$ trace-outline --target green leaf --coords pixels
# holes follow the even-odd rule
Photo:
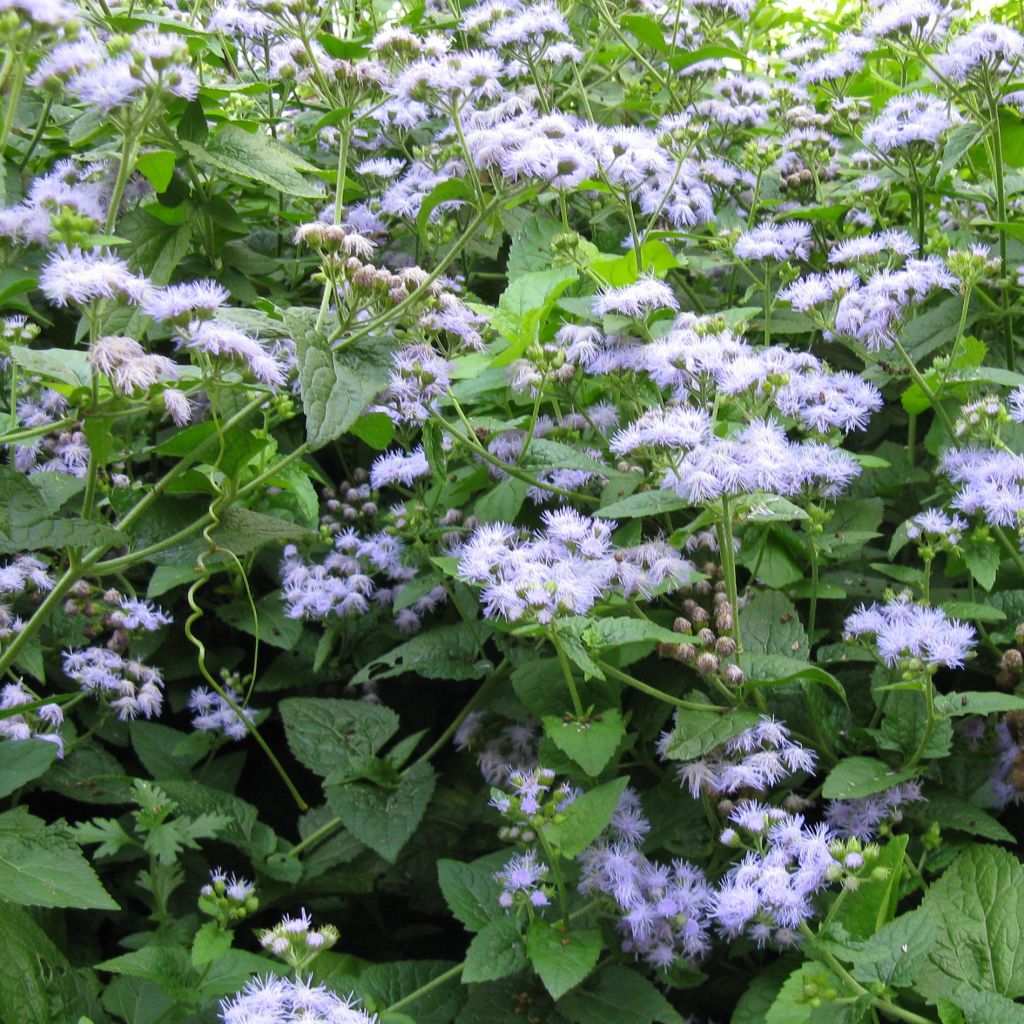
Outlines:
[[[808,639],[794,604],[777,591],[766,591],[759,594],[740,610],[740,628],[746,650],[754,653],[784,655],[806,661],[809,648]]]
[[[760,719],[760,714],[753,711],[739,710],[720,715],[711,712],[680,710],[669,741],[665,746],[664,757],[673,760],[688,761],[702,757],[716,747],[756,724]]]
[[[376,450],[383,451],[390,445],[394,437],[395,429],[394,421],[384,413],[371,412],[361,416],[350,426],[349,432]]]
[[[31,373],[64,383],[73,388],[90,386],[91,378],[91,370],[82,351],[59,349],[31,349],[13,344],[10,348],[11,358],[21,368]]]
[[[327,776],[354,758],[374,755],[398,729],[398,716],[388,707],[367,702],[324,698],[288,698],[280,702],[279,707],[289,748],[298,761],[319,775]]]
[[[479,931],[501,912],[497,901],[501,890],[494,878],[493,856],[469,864],[447,859],[438,862],[438,881],[447,905],[455,917],[470,931]],[[504,859],[504,852],[499,855]]]
[[[1024,917],[1024,868],[1012,854],[994,845],[979,845],[968,848],[930,888],[922,905],[923,911],[936,915],[941,923],[918,983],[920,990],[932,995],[946,995],[957,1003],[957,990],[962,987],[997,993],[1013,1000],[1024,995],[1024,944],[1021,940]]]
[[[25,911],[8,903],[0,903],[0,945],[3,949],[3,956],[0,960],[0,1020],[36,1024],[66,1024],[86,1014],[100,1021],[102,1011],[93,994],[97,982],[91,971],[75,969],[39,924]]]
[[[529,484],[515,477],[508,477],[490,488],[474,504],[474,513],[479,521],[485,523],[497,522],[514,523],[529,491]]]
[[[226,509],[220,514],[220,525],[211,532],[219,547],[230,550],[239,557],[252,554],[268,544],[281,545],[309,539],[314,535],[305,528],[270,515],[245,508],[234,506]]]
[[[532,216],[524,222],[521,228],[512,238],[507,265],[507,273],[509,280],[514,280],[526,273],[545,269],[551,265],[550,242],[565,230],[559,221],[537,216]]]
[[[180,142],[185,151],[201,164],[214,167],[248,181],[255,181],[268,185],[289,197],[323,198],[323,187],[309,183],[299,171],[315,172],[315,167],[267,135],[249,132],[234,124],[226,123],[206,138],[202,144],[184,139]]]
[[[499,299],[499,308],[521,317],[533,311],[542,310],[556,298],[569,284],[577,279],[578,271],[574,266],[564,265],[527,273],[511,281]]]
[[[416,220],[417,230],[422,240],[426,238],[426,228],[429,222],[431,215],[437,207],[444,203],[455,201],[472,201],[474,197],[474,192],[469,182],[462,179],[448,179],[435,186],[422,201]]]
[[[467,951],[461,979],[464,984],[498,980],[521,971],[528,965],[520,926],[516,919],[504,915],[488,922],[474,938]]]
[[[472,629],[465,623],[461,622],[437,627],[416,636],[363,666],[350,680],[350,685],[359,685],[374,680],[380,680],[411,673],[430,679],[480,679],[494,669],[492,663],[481,655],[480,647],[490,630],[484,623],[476,623]]]
[[[611,647],[616,648],[626,644],[642,642],[659,643],[683,643],[692,638],[676,633],[649,620],[624,617],[609,617],[595,620],[581,633],[581,639],[586,646],[599,649]]]
[[[53,743],[43,740],[30,739],[19,741],[7,741],[0,743],[0,797],[5,797],[29,782],[42,776],[50,767],[56,758],[57,748]]]
[[[560,924],[554,924],[537,918],[530,925],[527,931],[526,943],[529,960],[553,999],[558,999],[585,979],[596,965],[602,948],[601,931],[597,928],[565,932]]]
[[[817,665],[812,665],[784,655],[763,655],[751,654],[741,656],[740,663],[744,671],[749,685],[762,688],[785,684],[796,681],[803,681],[825,686],[837,694],[845,704],[847,700],[846,692],[841,682],[833,675]]]
[[[987,543],[981,542],[975,542],[972,538],[968,537],[961,542],[960,551],[964,562],[975,581],[986,591],[991,590],[995,582],[1001,559],[1001,549],[992,541]]]
[[[964,601],[951,601],[942,603],[941,608],[952,618],[984,622],[1001,622],[1006,620],[1006,614],[1001,610],[986,604]]]
[[[852,799],[864,797],[883,791],[915,777],[917,773],[916,769],[895,771],[888,765],[876,758],[856,756],[843,759],[829,772],[822,789],[822,796],[828,799]]]
[[[167,150],[154,150],[141,154],[136,161],[136,168],[153,186],[157,193],[162,193],[166,190],[172,178],[175,164],[175,154]]]
[[[953,692],[935,696],[935,709],[938,714],[945,717],[960,717],[968,715],[985,715],[1020,710],[1024,709],[1024,698],[1012,694],[991,692],[969,692],[961,693]]]
[[[328,803],[351,833],[389,862],[394,862],[402,848],[411,837],[422,819],[435,787],[436,775],[429,763],[415,764],[403,774],[397,788],[389,791],[366,783],[332,784],[325,783],[324,790]]]
[[[688,503],[672,490],[654,490],[638,492],[604,506],[595,513],[597,517],[620,519],[655,516],[689,507]]]
[[[598,776],[613,756],[626,732],[620,711],[610,708],[592,716],[583,723],[554,716],[543,716],[544,732],[559,749],[584,769],[587,774],[593,777]]]
[[[824,1024],[850,1024],[861,1019],[863,1008],[856,1011],[852,1005],[824,1004],[828,1007],[825,1016],[818,1016],[815,1008],[805,994],[805,985],[809,982],[817,985],[819,989],[832,988],[839,992],[844,991],[843,982],[829,969],[816,963],[806,963],[792,972],[782,986],[763,1020],[763,1024],[816,1024],[820,1021]]]
[[[61,518],[53,515],[40,493],[25,476],[5,467],[0,467],[0,554],[12,554],[22,551],[75,546],[111,545],[125,543],[125,536],[108,525],[75,518]]]
[[[386,384],[390,370],[393,344],[390,340],[371,337],[364,338],[351,348],[330,349],[324,336],[314,330],[317,310],[294,307],[285,310],[284,319],[296,344],[300,388],[307,429],[307,441],[312,449],[317,449],[342,436],[364,413],[367,407]]]
[[[838,956],[854,966],[851,972],[856,979],[867,985],[879,982],[897,987],[908,987],[914,983],[932,948],[941,924],[933,914],[918,910],[900,916],[885,925],[877,932]]]
[[[995,818],[980,808],[954,794],[942,791],[929,790],[926,801],[909,809],[908,814],[917,821],[926,824],[937,823],[944,832],[948,830],[963,832],[999,842],[1016,842],[1014,835]]]
[[[601,971],[594,986],[588,984],[559,1000],[557,1010],[576,1024],[684,1024],[683,1018],[669,1003],[654,984],[637,971],[618,965],[611,965]]]
[[[571,859],[577,856],[607,827],[629,781],[627,777],[621,777],[590,790],[575,799],[562,813],[560,823],[552,822],[544,826],[545,837],[566,858]]]
[[[248,601],[238,601],[218,606],[216,612],[218,619],[234,628],[251,636],[257,636],[262,643],[288,650],[293,648],[298,642],[303,629],[302,621],[288,616],[280,594],[275,592],[264,596],[256,602],[256,616],[254,620],[253,610]]]
[[[193,942],[191,952],[192,965],[198,969],[216,960],[231,948],[233,936],[232,932],[220,929],[216,922],[208,921],[196,932]]]
[[[120,909],[117,903],[107,894],[94,871],[64,825],[48,825],[20,808],[0,815],[0,890],[10,902],[29,906],[116,910]]]
[[[620,25],[636,38],[640,42],[660,53],[668,53],[670,48],[665,38],[665,30],[652,16],[637,14],[622,14],[618,20]]]
[[[404,1004],[401,1012],[417,1024],[452,1024],[462,1000],[462,993],[457,976],[433,986],[429,984],[450,971],[454,964],[449,961],[427,960],[395,961],[367,966],[360,974],[358,980],[359,992],[373,1009],[382,1010],[391,1005],[409,998],[424,988],[428,990]]]

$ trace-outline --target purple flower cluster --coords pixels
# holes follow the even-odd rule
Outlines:
[[[230,704],[218,693],[205,687],[194,688],[189,695],[187,705],[193,716],[192,725],[197,731],[219,732],[229,739],[240,740],[248,735],[247,721],[252,723],[255,719],[255,712],[251,708],[244,706],[244,699],[232,686],[224,685],[224,691],[240,710],[242,718],[233,710]]]
[[[448,362],[440,356],[429,345],[417,344],[397,349],[392,358],[392,368],[387,389],[382,394],[377,411],[383,411],[399,423],[421,424],[427,420],[438,401],[447,391],[450,382]]]
[[[883,605],[877,603],[859,608],[845,620],[844,631],[850,637],[873,636],[879,656],[891,667],[908,658],[920,659],[930,666],[962,668],[976,641],[973,627],[957,620],[950,620],[942,609],[915,604],[907,596],[899,595]]]
[[[136,660],[127,659],[115,651],[98,647],[89,647],[65,652],[63,656],[63,668],[66,675],[84,691],[93,693],[115,710],[118,718],[124,722],[141,716],[148,719],[159,715],[163,701],[163,679],[159,671]]]
[[[545,511],[542,515],[543,529],[526,538],[508,523],[481,524],[457,552],[459,578],[483,588],[481,596],[485,616],[513,621],[532,620],[545,625],[560,616],[583,615],[605,596],[616,593],[628,596],[651,593],[660,589],[677,589],[692,579],[693,567],[667,546],[615,549],[610,539],[616,523],[593,519],[568,508]]]
[[[714,893],[700,869],[678,859],[669,865],[652,862],[639,848],[649,827],[635,792],[627,788],[606,832],[580,856],[581,876],[579,887],[580,893],[605,893],[616,903],[620,913],[617,929],[623,937],[622,949],[656,968],[667,969],[680,958],[697,959],[710,949],[707,914]]]
[[[322,985],[313,985],[311,979],[307,980],[273,976],[264,978],[257,976],[249,981],[242,990],[232,997],[221,1002],[219,1018],[225,1024],[301,1024],[305,1022],[321,1021],[325,1024],[375,1024],[377,1017],[359,1009],[351,998],[345,999]]]
[[[906,528],[907,537],[911,540],[929,544],[944,544],[954,547],[958,545],[969,523],[956,514],[950,515],[942,510],[933,508],[925,510],[912,518]]]
[[[881,827],[887,824],[895,824],[902,820],[902,807],[907,804],[924,800],[920,783],[914,781],[891,787],[883,792],[866,797],[846,800],[831,800],[826,803],[825,820],[833,831],[841,838],[855,838],[863,842],[868,842],[876,838]]]
[[[741,234],[733,248],[734,255],[739,259],[751,262],[765,262],[782,263],[791,260],[805,260],[809,257],[811,240],[811,225],[805,222],[794,221],[781,224],[768,224],[759,226]]]
[[[742,791],[766,792],[790,775],[798,773],[814,774],[817,758],[815,752],[790,739],[789,731],[785,725],[770,717],[763,717],[759,722],[711,750],[704,757],[680,765],[676,773],[680,784],[688,788],[693,797],[733,795]],[[663,758],[674,734],[670,731],[662,734],[658,746],[659,752]]]
[[[529,850],[522,854],[514,854],[499,872],[493,877],[501,884],[502,889],[498,902],[504,909],[510,909],[519,904],[527,904],[534,909],[548,906],[551,901],[551,891],[545,880],[550,872],[549,867],[538,859],[537,851]]]
[[[723,831],[721,840],[727,847],[750,846],[741,860],[733,866],[723,878],[713,896],[710,916],[724,936],[732,939],[744,933],[761,946],[771,943],[784,948],[800,942],[799,925],[814,915],[813,895],[864,865],[863,855],[850,852],[841,863],[834,852],[834,836],[827,825],[807,826],[803,817],[753,801],[742,801],[728,816],[732,825]]]
[[[920,92],[894,96],[886,105],[880,116],[865,127],[862,136],[865,143],[882,154],[888,155],[898,150],[906,150],[913,146],[933,147],[938,145],[946,131],[963,119],[945,102]]]
[[[39,739],[56,745],[58,758],[63,757],[64,747],[60,728],[65,720],[61,706],[55,703],[47,703],[32,710],[0,717],[0,735],[12,741],[21,741],[29,739]],[[5,684],[0,692],[0,711],[9,712],[13,709],[34,702],[37,698],[26,691],[21,682]]]
[[[946,450],[940,460],[940,469],[959,488],[951,504],[966,515],[981,515],[990,525],[1017,527],[1024,509],[1024,456],[1007,450],[968,448]]]

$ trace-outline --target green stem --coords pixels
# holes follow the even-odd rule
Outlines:
[[[933,410],[947,432],[950,439],[956,438],[953,425],[948,415],[936,396],[917,368],[910,356],[899,340],[893,336],[893,345],[903,360],[915,382],[921,389]]]
[[[995,529],[996,536],[1006,552],[1010,555],[1017,567],[1024,573],[1024,557],[1018,547],[1014,545],[1006,535],[1005,527],[997,526]]]
[[[336,173],[336,182],[332,221],[334,225],[339,225],[344,204],[344,190],[347,168],[350,118],[346,116],[340,126],[340,134],[339,155]],[[334,290],[332,281],[330,277],[324,284],[324,291],[314,330],[320,332],[329,307],[331,296]]]
[[[138,144],[138,134],[133,131],[127,131],[123,141],[121,158],[111,196],[105,228],[107,234],[113,233],[125,187],[136,159]]]
[[[904,767],[904,771],[915,768],[922,759],[937,722],[934,704],[934,687],[931,678],[926,678],[922,690],[922,695],[925,701],[926,711],[926,723],[922,737],[912,757]]]
[[[639,691],[662,702],[688,710],[715,713],[724,713],[729,709],[721,706],[691,701],[675,697],[643,682],[600,659],[596,659],[596,663],[603,672]]]
[[[573,676],[570,664],[555,630],[551,629],[547,634],[556,651],[566,684],[572,700],[577,721],[585,720],[585,714]]]
[[[290,858],[297,857],[304,851],[343,825],[343,819],[340,817],[336,817],[322,826],[289,850],[286,856]]]
[[[740,632],[738,594],[731,506],[730,499],[723,495],[721,500],[722,508],[722,518],[719,531],[719,543],[722,567],[726,585],[727,596],[732,610],[732,627],[731,632],[736,645],[738,656],[742,651],[742,642]]]
[[[819,559],[816,545],[812,536],[809,540],[809,552],[811,572],[811,591],[809,609],[807,634],[810,641],[813,645],[817,609],[819,580]]]
[[[4,114],[3,124],[0,130],[0,160],[5,154],[10,133],[12,127],[24,80],[25,62],[23,58],[19,58],[13,73],[13,77]]]

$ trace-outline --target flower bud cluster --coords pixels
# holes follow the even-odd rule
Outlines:
[[[258,939],[263,948],[289,965],[292,970],[299,972],[305,969],[318,954],[328,949],[338,941],[339,935],[337,928],[330,924],[313,929],[311,917],[302,909],[298,917],[286,916],[273,927],[259,932]]]
[[[198,903],[199,909],[217,920],[222,928],[226,928],[257,911],[260,904],[255,892],[255,885],[250,881],[225,872],[218,868],[211,872],[210,881],[201,888]]]

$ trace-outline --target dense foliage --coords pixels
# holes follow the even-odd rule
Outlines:
[[[1016,3],[982,18],[955,0],[893,0],[811,16],[766,0],[399,0],[200,0],[179,6],[142,0],[0,0],[0,406],[0,937],[0,1020],[26,1023],[649,1024],[653,1022],[1007,1024],[1024,1019],[1024,867],[1018,857],[1024,777],[1024,358],[1024,44]]]

